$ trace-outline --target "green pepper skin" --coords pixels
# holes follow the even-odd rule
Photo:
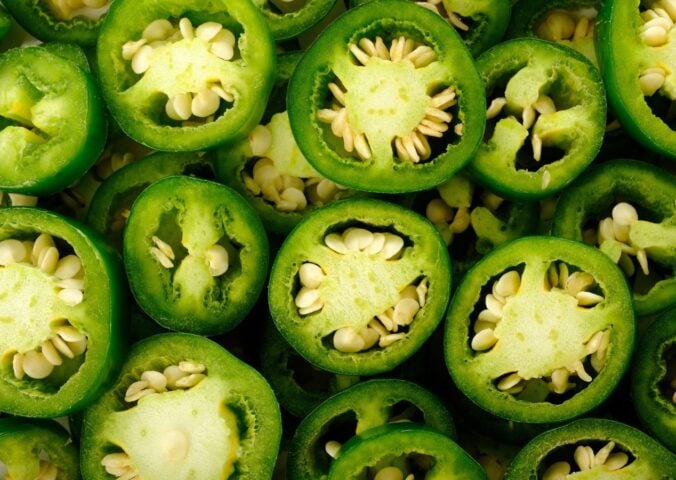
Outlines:
[[[446,436],[455,437],[455,427],[451,416],[437,397],[416,384],[402,380],[388,379],[378,379],[359,383],[327,399],[311,412],[300,424],[294,434],[289,450],[287,469],[289,480],[327,480],[332,461],[324,449],[324,442],[331,440],[344,441],[344,438],[327,438],[327,433],[332,424],[340,423],[341,419],[350,422],[354,419],[354,432],[350,431],[351,423],[346,430],[341,428],[339,435],[351,438],[387,423],[393,415],[401,412],[393,412],[395,406],[402,403],[405,407],[414,406],[417,410],[413,421],[421,422]]]
[[[553,237],[523,237],[500,246],[482,259],[465,275],[454,296],[448,311],[445,335],[445,360],[453,381],[465,396],[480,407],[496,416],[516,422],[541,424],[569,420],[582,415],[600,405],[613,391],[627,369],[633,348],[635,329],[630,293],[619,269],[606,255],[596,249],[577,242]],[[566,322],[575,320],[573,316],[588,315],[581,328],[591,329],[592,321],[598,329],[611,328],[611,341],[604,366],[592,382],[561,403],[522,400],[494,386],[494,379],[515,371],[523,378],[534,378],[546,375],[544,362],[555,362],[559,358],[545,357],[539,352],[551,352],[566,347],[558,345],[558,341],[567,341]],[[498,275],[525,264],[518,294],[505,305],[505,316],[494,332],[498,339],[495,351],[477,352],[471,348],[469,339],[475,334],[469,330],[479,303],[483,299],[488,282],[497,280]],[[570,304],[566,298],[545,290],[546,271],[550,264],[560,260],[591,274],[598,284],[606,300],[586,312],[581,311],[577,305]],[[536,348],[532,337],[529,349],[521,345],[520,355],[528,355],[528,360],[519,360],[517,355],[510,357],[504,349],[515,348],[515,342],[527,342],[522,337],[529,326],[541,335]],[[560,330],[556,329],[560,324],[548,324],[557,318],[562,324]],[[514,328],[504,327],[506,318]],[[507,347],[501,347],[501,336],[505,339]],[[502,364],[496,364],[497,360],[490,355],[494,353]],[[561,356],[569,353],[559,350]],[[518,326],[524,330],[513,331]]]
[[[0,239],[29,236],[33,238],[41,233],[47,233],[68,243],[81,260],[85,274],[85,296],[83,302],[72,310],[71,323],[88,335],[88,346],[84,362],[57,391],[50,393],[40,389],[39,381],[28,379],[18,381],[13,378],[11,358],[8,365],[3,359],[0,374],[4,381],[0,382],[0,410],[11,414],[32,417],[57,417],[81,410],[95,401],[116,373],[125,354],[123,327],[127,312],[128,293],[124,280],[124,274],[119,256],[97,234],[84,225],[48,211],[29,207],[12,207],[0,209]],[[8,328],[13,328],[13,324],[4,324]]]
[[[224,410],[230,410],[236,417],[239,434],[239,450],[234,465],[234,473],[229,478],[270,479],[281,437],[281,418],[278,404],[270,387],[261,375],[249,366],[212,341],[196,335],[172,333],[153,336],[134,345],[114,386],[102,395],[97,403],[87,410],[84,417],[81,447],[81,466],[84,478],[88,480],[104,480],[110,478],[101,464],[102,458],[115,449],[111,437],[116,435],[115,425],[121,415],[162,400],[164,395],[173,395],[173,401],[180,403],[172,415],[171,402],[157,403],[158,408],[164,408],[169,416],[158,426],[158,432],[149,427],[149,438],[162,439],[163,433],[173,427],[180,428],[186,426],[181,424],[189,414],[182,409],[190,406],[180,404],[185,396],[197,390],[192,398],[197,401],[215,389],[220,399],[212,408],[193,406],[192,416],[218,415],[219,423],[225,415]],[[189,391],[172,391],[143,398],[131,408],[124,400],[126,389],[146,370],[161,370],[168,365],[175,365],[184,360],[200,363],[206,367],[206,378]],[[207,425],[195,424],[185,432],[188,443],[194,447],[188,452],[221,446],[228,439],[200,438],[200,434],[207,429]],[[197,471],[190,476],[183,470],[187,478],[202,478]],[[157,445],[156,455],[164,454],[161,445]],[[176,479],[183,478],[178,476],[180,462],[175,464],[177,471]],[[134,459],[134,453],[130,448],[127,453]]]
[[[642,23],[639,13],[640,0],[629,0],[615,1],[607,0],[602,2],[598,26],[596,45],[609,103],[626,132],[648,149],[655,151],[673,160],[676,156],[676,133],[669,124],[655,114],[648,104],[639,84],[640,70],[651,66],[648,56],[652,57],[651,47],[645,45],[639,34]],[[659,52],[665,51],[664,67],[673,69],[668,56],[673,56],[668,45],[658,49]],[[673,71],[665,81],[664,89],[669,84],[671,98],[673,98]]]
[[[57,467],[58,474],[57,479],[62,480],[80,480],[80,474],[78,449],[66,431],[59,425],[52,421],[43,421],[14,418],[1,418],[0,423],[0,463],[7,467],[8,479],[19,480],[35,480],[40,472],[41,452],[45,452],[49,457],[49,461]]]
[[[644,334],[638,346],[632,373],[632,399],[635,409],[643,424],[652,434],[672,451],[676,453],[676,409],[674,404],[668,396],[663,392],[664,384],[669,384],[670,379],[669,374],[673,375],[673,366],[670,367],[669,362],[674,363],[674,349],[676,345],[676,310],[672,309],[659,316]]]
[[[291,6],[290,11],[285,11],[292,2],[263,0],[253,0],[253,3],[258,7],[265,19],[275,40],[278,41],[294,38],[310,28],[322,20],[331,10],[336,2],[336,0],[309,0],[305,2],[295,2],[301,6],[295,7]],[[280,13],[280,6],[284,9]]]
[[[634,160],[621,159],[606,162],[591,169],[563,193],[557,205],[552,230],[553,235],[581,241],[583,228],[590,220],[599,220],[601,216],[608,216],[614,204],[620,201],[628,202],[638,208],[642,218],[662,224],[667,228],[673,228],[676,221],[676,207],[673,200],[676,196],[676,181],[670,173],[650,164]],[[666,270],[671,272],[671,276],[656,283],[648,292],[642,293],[633,292],[633,303],[638,316],[644,316],[663,310],[676,302],[676,253],[672,244],[670,262],[662,265]]]
[[[610,420],[593,418],[585,418],[546,432],[535,438],[520,451],[509,466],[504,480],[521,480],[529,478],[540,478],[545,468],[544,462],[551,455],[551,464],[560,459],[556,454],[568,445],[572,450],[577,443],[586,444],[594,442],[601,446],[613,440],[616,444],[616,451],[623,451],[634,457],[634,462],[621,469],[611,472],[603,470],[592,470],[573,474],[570,478],[593,479],[609,478],[618,479],[645,479],[664,480],[671,479],[676,468],[676,457],[653,439],[641,431],[622,423]]]
[[[262,224],[252,209],[236,192],[221,184],[186,176],[171,176],[157,181],[143,191],[133,204],[125,230],[123,243],[124,259],[131,290],[141,308],[164,328],[206,335],[214,335],[231,329],[239,323],[252,308],[262,291],[269,260],[269,246]],[[217,244],[223,246],[229,254],[229,267],[225,273],[216,277],[211,276],[205,261],[206,249]],[[154,245],[154,235],[172,245],[176,254],[175,267],[166,268],[149,252]],[[156,281],[148,282],[148,277],[154,277]]]
[[[97,62],[102,92],[112,115],[125,133],[137,141],[157,150],[168,151],[193,151],[209,148],[235,139],[248,133],[260,120],[273,84],[276,60],[273,40],[261,14],[249,0],[218,0],[210,2],[167,0],[160,3],[149,0],[117,0],[112,5],[102,25],[97,47]],[[231,85],[236,93],[234,104],[214,121],[197,126],[180,127],[178,122],[168,119],[165,114],[166,95],[151,81],[142,84],[144,77],[136,84],[139,77],[131,69],[128,61],[122,59],[122,47],[127,41],[139,39],[145,27],[156,19],[188,17],[195,26],[203,22],[212,21],[222,24],[240,36],[237,46],[240,58],[229,63]],[[146,72],[168,83],[166,76],[183,73],[176,70],[175,61],[165,65],[155,65]]]
[[[374,199],[349,199],[327,205],[305,218],[291,233],[282,245],[271,269],[268,296],[271,315],[279,331],[294,349],[314,365],[331,372],[349,375],[369,375],[390,371],[415,353],[432,333],[441,320],[448,301],[451,277],[450,260],[444,243],[431,224],[415,213],[396,205]],[[382,306],[368,303],[369,296],[381,305],[394,287],[399,291],[412,281],[421,277],[427,277],[429,281],[428,299],[411,324],[406,337],[383,349],[377,348],[356,353],[343,353],[326,344],[326,336],[336,329],[348,326],[365,327],[371,318],[385,310],[374,311]],[[383,268],[392,269],[392,280],[407,282],[401,285],[356,284],[366,277],[368,271],[364,264],[372,258],[368,255],[345,259],[324,245],[324,236],[358,224],[379,231],[394,231],[407,239],[409,247],[404,249],[402,258],[395,262],[383,261]],[[344,301],[331,303],[333,307],[302,317],[293,301],[298,288],[298,271],[303,262],[318,262],[323,269],[337,271],[341,278],[333,278],[337,286],[348,290],[344,292],[332,292]],[[356,270],[347,272],[339,270],[350,266]],[[383,271],[375,267],[372,274]],[[351,276],[356,282],[349,282]]]
[[[97,159],[103,148],[106,136],[106,124],[101,101],[91,75],[61,56],[39,47],[11,49],[0,56],[0,85],[5,94],[0,101],[0,150],[4,151],[5,158],[0,169],[0,190],[33,195],[48,195],[62,190],[80,178]]]
[[[399,193],[425,190],[442,183],[466,165],[476,150],[483,134],[485,118],[477,112],[483,112],[485,107],[481,84],[471,56],[454,30],[439,16],[407,1],[385,0],[368,3],[350,10],[327,27],[302,58],[290,80],[287,101],[292,130],[299,147],[309,162],[325,177],[341,185],[364,191],[386,193]],[[335,80],[334,67],[344,69],[352,75],[362,71],[349,58],[348,43],[358,43],[361,36],[373,36],[380,35],[387,41],[400,35],[406,35],[430,45],[438,54],[436,86],[442,83],[456,87],[459,102],[453,109],[453,117],[464,123],[463,133],[459,140],[451,142],[448,138],[438,139],[439,145],[432,149],[432,155],[428,161],[417,163],[395,160],[393,151],[385,148],[394,138],[384,139],[390,132],[380,134],[377,139],[368,139],[376,144],[371,157],[366,161],[359,160],[344,153],[326,138],[330,134],[330,128],[317,119],[317,114],[329,96],[328,84]],[[368,115],[379,115],[378,121],[390,122],[388,115],[369,110]],[[383,16],[384,12],[392,12],[391,17]]]
[[[0,42],[9,31],[12,24],[12,19],[8,13],[0,6]]]
[[[529,157],[528,135],[519,118],[513,116],[500,118],[492,135],[483,142],[468,168],[475,180],[503,197],[515,200],[536,200],[551,196],[569,184],[591,163],[601,146],[605,129],[606,107],[603,83],[598,70],[584,56],[569,48],[535,38],[521,38],[504,42],[488,50],[477,59],[477,65],[489,97],[497,87],[505,88],[504,81],[516,74],[521,75],[519,85],[514,81],[505,84],[516,92],[514,104],[527,100],[533,94],[534,86],[550,95],[560,110],[551,114],[539,116],[533,129],[537,129],[542,119],[541,135],[548,135],[553,146],[565,152],[562,156],[555,152],[556,159],[545,166]],[[516,164],[521,160],[532,163],[533,172]]]

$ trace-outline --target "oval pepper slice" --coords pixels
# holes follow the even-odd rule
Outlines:
[[[437,15],[408,2],[394,1],[369,3],[349,11],[330,25],[303,56],[290,81],[287,101],[292,130],[299,147],[307,159],[322,175],[339,184],[361,190],[392,193],[422,190],[442,183],[465,165],[476,149],[483,133],[484,119],[481,113],[484,107],[480,81],[471,56],[451,27]]]
[[[306,217],[286,239],[275,260],[270,275],[269,303],[271,314],[280,332],[294,349],[312,363],[328,371],[350,375],[366,375],[389,371],[414,354],[439,323],[447,304],[451,280],[450,262],[444,243],[432,225],[416,214],[401,207],[381,201],[366,199],[350,199],[331,204]]]
[[[122,320],[126,314],[127,299],[121,263],[113,251],[95,233],[84,226],[48,211],[26,207],[0,208],[0,299],[0,378],[0,410],[11,414],[35,417],[55,417],[80,410],[94,401],[119,366],[122,356]]]
[[[224,332],[232,328],[244,318],[256,301],[262,289],[268,266],[268,244],[262,224],[250,206],[236,192],[220,184],[191,177],[171,176],[153,183],[138,196],[131,209],[124,235],[123,247],[125,264],[132,292],[142,309],[162,326],[175,330],[211,335]]]
[[[515,422],[542,423],[568,420],[588,412],[606,399],[617,385],[628,366],[634,343],[634,318],[630,295],[619,269],[598,250],[580,243],[552,237],[525,237],[503,245],[482,259],[465,275],[449,307],[445,336],[445,355],[447,367],[458,388],[477,405],[495,415]]]
[[[168,0],[161,2],[129,0],[116,0],[103,23],[97,47],[97,61],[103,93],[112,114],[124,131],[136,140],[158,150],[189,151],[211,147],[247,133],[260,120],[274,79],[275,59],[272,38],[261,14],[249,0],[219,0],[212,2],[187,2],[180,0]]]
[[[149,480],[175,478],[225,479],[244,478],[259,479],[270,478],[281,435],[281,419],[278,405],[268,384],[256,371],[215,343],[202,337],[186,334],[164,334],[154,336],[134,346],[116,382],[85,415],[82,437],[81,462],[84,477],[91,480],[134,475]]]

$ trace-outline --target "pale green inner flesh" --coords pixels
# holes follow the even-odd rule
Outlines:
[[[363,132],[373,153],[373,160],[384,166],[390,165],[393,153],[391,144],[395,137],[409,135],[425,117],[425,109],[430,105],[431,95],[438,93],[432,89],[441,85],[451,85],[451,79],[447,68],[436,61],[422,68],[416,68],[410,61],[400,61],[392,62],[373,56],[366,65],[356,65],[345,56],[333,64],[333,70],[345,89],[345,101],[348,122],[358,132]]]
[[[289,121],[288,112],[284,112],[273,115],[267,128],[271,134],[271,142],[270,146],[261,156],[269,158],[273,161],[276,169],[283,175],[288,175],[303,178],[316,177],[321,176],[309,163],[302,154],[295,141],[292,133]]]
[[[672,216],[671,218],[667,218],[659,224],[640,220],[630,226],[629,234],[630,244],[640,249],[644,249],[650,258],[664,265],[672,268],[676,268],[676,216]]]
[[[658,47],[651,47],[645,44],[642,39],[638,38],[635,56],[639,66],[639,73],[648,68],[660,66],[667,72],[663,86],[659,89],[659,93],[671,100],[676,100],[676,27],[672,27],[669,31],[669,40],[664,46]],[[638,19],[638,26],[642,25],[642,21]]]
[[[305,320],[303,327],[309,334],[319,337],[324,337],[338,329],[350,326],[359,329],[366,327],[371,319],[391,307],[399,301],[401,291],[416,280],[422,273],[420,267],[415,264],[414,255],[408,255],[406,246],[402,258],[395,260],[383,260],[382,257],[369,255],[364,252],[350,252],[344,255],[335,253],[327,247],[314,252],[307,262],[318,264],[326,275],[318,288],[324,305],[321,311],[311,314],[311,320]]]
[[[450,11],[458,14],[464,17],[472,17],[478,14],[482,14],[486,15],[490,14],[491,8],[491,0],[487,1],[477,0],[443,0],[442,2],[446,11]]]
[[[604,302],[592,308],[579,307],[576,299],[567,293],[554,290],[550,291],[545,290],[545,281],[548,264],[544,263],[528,263],[522,276],[519,293],[507,299],[502,319],[496,326],[493,334],[499,339],[492,349],[475,357],[475,370],[478,374],[494,379],[508,373],[515,372],[522,378],[527,380],[551,375],[551,371],[571,364],[588,355],[584,344],[597,332],[608,328],[612,321],[608,312],[604,311]]]
[[[10,350],[24,352],[34,349],[43,341],[52,336],[53,332],[50,328],[50,323],[55,320],[66,318],[72,323],[73,313],[81,306],[69,307],[59,300],[56,295],[59,289],[55,285],[54,277],[31,265],[20,263],[13,263],[5,267],[0,267],[0,356]]]
[[[133,467],[143,480],[185,480],[226,479],[232,474],[238,454],[239,438],[234,413],[224,404],[223,393],[226,388],[221,381],[209,376],[196,386],[188,390],[176,390],[144,397],[139,400],[137,405],[127,410],[112,413],[106,422],[104,429],[106,440],[123,449],[130,458]]]

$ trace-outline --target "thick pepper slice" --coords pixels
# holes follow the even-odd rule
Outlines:
[[[676,98],[676,43],[673,39],[676,29],[672,26],[676,18],[676,5],[670,0],[643,2],[639,0],[603,1],[598,28],[597,48],[609,103],[626,132],[646,147],[672,159],[676,157],[676,133],[673,129],[673,110],[671,106]]]
[[[444,243],[435,229],[420,216],[397,205],[371,199],[350,199],[331,204],[306,217],[286,239],[276,258],[271,271],[269,297],[270,311],[279,331],[293,347],[310,362],[326,370],[347,375],[368,375],[391,370],[415,353],[440,322],[447,304],[451,279],[450,262]]]
[[[124,275],[118,257],[95,233],[84,226],[53,213],[30,207],[0,208],[0,299],[0,378],[0,411],[31,417],[51,417],[68,414],[84,408],[96,399],[119,366],[122,358],[122,320],[126,314],[126,289],[123,282]]]
[[[565,187],[591,163],[601,146],[605,128],[606,102],[599,71],[584,57],[571,49],[534,38],[526,38],[503,42],[484,53],[476,61],[486,88],[489,106],[486,112],[488,134],[468,168],[476,180],[506,198],[525,200],[534,200],[549,196]]]
[[[351,439],[379,426],[400,421],[407,421],[425,424],[446,435],[455,436],[453,420],[440,400],[428,391],[417,385],[403,380],[385,379],[377,379],[357,384],[331,397],[323,402],[306,417],[297,428],[290,446],[287,467],[290,480],[327,480],[334,459],[342,457],[342,446]]]
[[[442,183],[465,165],[480,143],[484,125],[484,100],[480,81],[470,54],[452,28],[441,17],[406,1],[395,0],[365,4],[351,10],[331,24],[303,56],[290,81],[287,101],[292,131],[300,149],[308,160],[322,175],[339,184],[361,190],[392,193],[423,190]]]
[[[164,334],[151,337],[134,346],[114,386],[105,393],[94,406],[86,411],[83,424],[81,458],[83,476],[88,479],[133,478],[134,474],[145,480],[232,479],[238,478],[257,479],[270,479],[281,435],[281,419],[278,405],[270,387],[256,371],[210,340],[189,334]]]
[[[261,222],[246,201],[230,188],[214,182],[183,176],[171,176],[153,183],[140,194],[132,206],[125,231],[123,243],[124,260],[132,292],[141,308],[159,324],[170,329],[213,336],[231,329],[241,321],[253,306],[262,290],[267,270],[269,254],[267,238]]]
[[[456,385],[470,400],[494,415],[516,422],[537,424],[564,421],[584,414],[603,402],[617,385],[628,366],[634,343],[634,316],[629,291],[618,268],[598,250],[580,243],[552,237],[524,237],[503,245],[482,259],[465,275],[449,307],[445,336],[445,356],[447,366]]]
[[[39,47],[11,49],[0,56],[0,149],[3,153],[3,160],[0,164],[0,190],[39,195],[55,193],[73,183],[93,165],[104,146],[106,135],[105,115],[93,80],[90,74],[64,58]]]
[[[129,0],[117,0],[112,6],[102,25],[97,48],[97,61],[103,93],[112,114],[124,131],[136,140],[158,150],[191,151],[211,147],[245,134],[260,120],[274,79],[275,57],[272,37],[259,10],[248,0],[219,0],[211,2],[168,0],[161,2]]]
[[[632,399],[636,411],[642,422],[650,432],[673,452],[676,451],[676,309],[672,309],[659,316],[644,334],[638,346],[632,373]]]
[[[676,204],[676,181],[671,174],[647,163],[631,160],[614,160],[602,164],[589,171],[562,194],[557,206],[552,229],[554,235],[585,242],[597,246],[621,267],[632,287],[634,306],[638,315],[642,316],[658,312],[676,303]]]
[[[66,431],[57,423],[50,421],[42,421],[14,418],[2,418],[0,422],[0,477],[10,480],[26,480],[45,479],[76,480],[80,479],[79,458],[78,449]]]
[[[505,476],[505,480],[522,480],[528,478],[539,478],[545,480],[563,478],[596,479],[606,478],[621,479],[664,479],[671,478],[676,470],[676,457],[657,442],[639,430],[616,421],[592,418],[585,418],[546,432],[535,438],[520,451],[511,463]]]

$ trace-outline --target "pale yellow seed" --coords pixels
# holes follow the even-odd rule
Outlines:
[[[298,309],[299,316],[300,315],[308,315],[312,313],[316,312],[322,309],[324,305],[323,301],[319,297],[314,303],[307,307]]]
[[[522,113],[522,124],[526,129],[530,129],[535,121],[536,115],[534,107],[530,105],[525,107]]]
[[[339,442],[335,441],[328,441],[325,445],[325,451],[330,457],[334,458],[334,459],[338,457],[340,450],[342,446]]]
[[[504,303],[499,300],[496,296],[491,293],[486,295],[485,301],[486,309],[490,311],[497,316],[502,317],[503,307],[504,309]]]
[[[369,246],[373,241],[373,233],[368,230],[361,228],[348,228],[343,234],[343,240],[349,251],[358,251],[363,250]]]
[[[615,442],[610,441],[595,454],[594,461],[595,465],[604,465],[607,460],[610,454],[615,446]]]
[[[388,232],[384,233],[385,241],[382,252],[385,258],[389,260],[395,258],[402,250],[404,246],[404,240],[397,235]]]
[[[34,480],[56,480],[58,473],[58,469],[56,465],[49,461],[44,460],[40,460],[39,465],[40,467],[38,475]]]
[[[13,355],[12,359],[12,363],[13,373],[15,377],[20,380],[24,378],[25,372],[23,367],[24,355],[18,352]]]
[[[21,241],[13,239],[7,239],[0,242],[0,266],[6,266],[13,263],[19,262],[27,258],[28,252],[25,245]]]
[[[48,362],[55,366],[61,365],[63,362],[59,353],[51,341],[48,340],[41,343],[41,351],[43,355],[44,355]]]
[[[495,293],[503,297],[509,297],[515,295],[519,290],[521,281],[519,273],[515,270],[511,270],[511,271],[504,273],[494,285]]]
[[[343,236],[336,233],[331,233],[325,237],[324,242],[330,249],[337,253],[344,254],[348,253],[348,249],[343,240]]]
[[[68,347],[72,351],[75,356],[78,356],[82,354],[86,351],[87,345],[87,340],[84,336],[81,340],[73,342],[67,342]]]
[[[570,374],[566,368],[560,368],[554,370],[551,375],[553,390],[555,393],[562,394],[566,392],[568,385],[568,381]]]
[[[143,380],[142,380],[131,383],[125,393],[125,401],[129,402],[135,400],[127,400],[131,398],[135,398],[138,393],[148,388],[148,382]]]
[[[645,250],[641,249],[636,251],[636,258],[639,264],[644,275],[648,275],[649,273],[649,267],[647,255]]]
[[[184,372],[191,374],[203,373],[206,369],[205,365],[198,363],[191,362],[187,361],[181,361],[178,365],[179,369]]]
[[[170,21],[163,19],[159,19],[150,23],[144,30],[141,37],[145,39],[149,42],[157,40],[163,40],[169,37],[174,32],[174,28]]]
[[[213,40],[219,32],[223,29],[222,25],[216,22],[205,22],[197,27],[194,32],[195,36],[196,37],[206,42]]]
[[[227,272],[229,265],[229,256],[227,251],[222,245],[215,244],[207,249],[205,252],[205,260],[209,268],[210,274],[214,277],[220,276]]]
[[[325,202],[331,200],[336,194],[338,190],[337,185],[333,182],[327,179],[322,179],[317,185],[316,191],[318,196],[321,200]]]
[[[311,263],[305,263],[300,266],[299,272],[299,278],[302,285],[309,288],[314,289],[318,288],[325,275],[322,270],[318,265]]]
[[[586,272],[580,271],[576,271],[571,274],[566,281],[565,286],[566,290],[570,295],[575,296],[582,291],[587,290],[595,285],[595,281],[593,276]]]
[[[450,225],[451,232],[455,234],[463,233],[468,229],[471,222],[471,218],[469,210],[466,206],[458,208]]]
[[[486,119],[489,120],[494,118],[499,115],[506,104],[506,99],[503,97],[497,97],[492,100],[486,112]]]
[[[566,12],[558,10],[553,10],[535,27],[535,32],[537,36],[543,39],[556,42],[565,39],[570,39],[574,33],[575,29],[575,20]]]
[[[141,380],[147,382],[148,386],[157,392],[165,392],[167,384],[167,378],[160,372],[151,370],[149,371],[144,371],[141,376]]]
[[[35,350],[31,350],[24,353],[23,362],[23,369],[26,375],[34,379],[43,379],[47,377],[52,373],[54,366],[46,358],[42,353]]]
[[[192,99],[191,108],[192,114],[198,117],[203,118],[208,117],[213,114],[218,110],[220,103],[220,98],[216,93],[209,89],[204,89],[197,93]]]
[[[378,342],[381,337],[377,330],[368,327],[360,330],[359,334],[364,341],[364,345],[363,350],[367,350],[372,347]]]
[[[136,52],[133,56],[131,60],[131,67],[133,72],[137,74],[141,74],[145,72],[150,68],[151,64],[150,58],[153,52],[153,47],[149,45],[142,45]]]
[[[624,226],[628,226],[633,224],[638,221],[638,214],[635,208],[631,204],[624,202],[620,202],[613,207],[612,212],[612,217],[614,222],[620,225]]]
[[[599,331],[594,334],[586,344],[586,350],[588,354],[595,353],[599,348],[603,339],[605,331]]]
[[[302,287],[298,292],[294,300],[295,304],[298,308],[306,308],[315,303],[320,297],[320,292],[318,289],[314,289],[306,287]]]
[[[53,336],[50,340],[59,353],[71,359],[75,357],[75,355],[69,346],[62,338],[58,336]]]
[[[165,105],[165,111],[168,117],[174,120],[180,121],[187,120],[192,116],[192,112],[191,108],[192,102],[192,95],[189,93],[180,93],[168,99]]]
[[[377,332],[379,336],[384,336],[388,334],[388,330],[384,327],[382,323],[375,318],[374,318],[369,321],[369,322],[368,326],[372,329]]]
[[[37,266],[46,273],[53,274],[57,266],[59,259],[59,253],[56,247],[48,247],[41,251],[38,260]]]
[[[394,308],[393,321],[398,325],[405,326],[410,324],[420,309],[420,306],[417,299],[405,298],[396,303]]]
[[[365,341],[353,327],[344,327],[335,331],[333,338],[333,344],[335,349],[341,352],[348,353],[356,353],[362,350],[365,345]]]
[[[65,325],[60,325],[54,329],[55,333],[62,338],[65,342],[80,342],[87,337],[78,330],[78,329],[71,325],[67,324]]]
[[[235,54],[234,45],[234,35],[228,29],[224,29],[215,36],[210,46],[210,50],[214,55],[223,60],[228,61],[233,59]]]
[[[179,388],[191,388],[195,386],[203,380],[207,376],[201,373],[190,373],[190,374],[175,381],[175,386]]]
[[[423,278],[423,279],[420,283],[416,288],[417,298],[420,307],[424,306],[426,302],[426,298],[428,290],[428,282],[427,278]]]
[[[669,39],[668,30],[667,30],[661,26],[652,26],[640,33],[640,37],[641,37],[645,44],[651,47],[659,47],[665,45]]]
[[[373,240],[369,246],[365,249],[365,253],[370,255],[374,255],[380,253],[384,247],[386,239],[385,235],[379,232],[373,233]]]
[[[389,466],[379,470],[374,477],[374,480],[404,480],[404,474],[400,469],[395,466]]]
[[[583,471],[590,470],[594,465],[594,458],[593,451],[590,452],[591,448],[584,446],[578,446],[575,450],[574,455],[574,459],[580,470]]]
[[[585,307],[590,306],[594,306],[600,303],[604,300],[603,296],[590,292],[585,291],[581,291],[575,295],[579,305]]]
[[[394,333],[386,335],[380,338],[378,342],[379,347],[385,348],[403,339],[406,335],[403,333]]]
[[[188,373],[180,369],[178,365],[170,365],[164,369],[162,373],[166,377],[167,381],[167,388],[174,388],[177,380],[184,377],[188,375]]]
[[[357,45],[351,43],[348,46],[349,51],[353,54],[357,61],[363,65],[367,64],[371,58],[369,54],[360,49]]]
[[[251,148],[253,156],[261,156],[270,148],[272,141],[272,135],[269,129],[262,125],[257,125],[248,136],[249,144]],[[272,161],[268,159],[271,165]]]
[[[516,373],[512,373],[507,375],[500,379],[496,386],[500,391],[505,391],[517,386],[518,384],[522,382],[523,378]]]
[[[57,296],[61,301],[67,305],[72,307],[78,305],[83,302],[84,294],[80,289],[65,288],[58,292]]]
[[[474,336],[471,341],[471,348],[476,351],[484,351],[489,349],[497,343],[498,339],[495,335],[493,329],[486,329],[481,331]]]
[[[178,26],[180,34],[187,40],[192,40],[194,37],[194,29],[192,23],[189,19],[184,17],[179,20]]]
[[[476,320],[494,323],[498,323],[502,318],[501,314],[497,314],[487,309],[483,309],[479,314]]]
[[[533,134],[531,139],[531,143],[533,154],[534,160],[539,162],[541,160],[543,143],[541,138],[538,134]]]
[[[564,461],[560,461],[553,464],[547,468],[543,475],[542,480],[564,480],[571,471],[571,467],[569,463]]]
[[[617,452],[608,456],[607,460],[604,464],[605,468],[610,471],[615,471],[620,469],[627,465],[629,458],[627,454],[623,452]]]
[[[122,58],[125,60],[130,61],[142,46],[143,46],[147,43],[146,39],[142,38],[142,39],[135,41],[129,41],[125,43],[122,47]]]

